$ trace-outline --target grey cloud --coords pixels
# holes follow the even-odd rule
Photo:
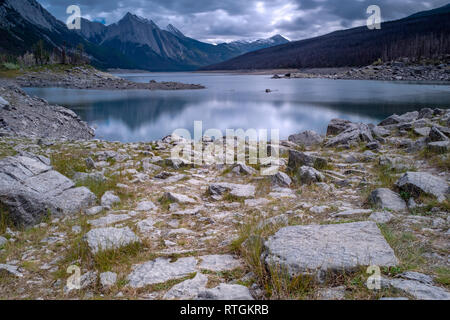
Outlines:
[[[295,40],[323,34],[340,29],[348,28],[364,21],[368,16],[366,12],[367,7],[374,4],[381,7],[383,21],[401,18],[422,10],[427,10],[447,4],[448,0],[334,0],[158,0],[121,0],[117,1],[105,0],[77,0],[83,15],[92,19],[103,18],[107,24],[116,22],[128,11],[151,19],[161,26],[171,23],[176,26],[187,35],[200,40],[216,42],[252,38],[268,37],[278,33]],[[73,0],[38,0],[55,16],[64,21],[67,17],[66,8],[74,2]]]

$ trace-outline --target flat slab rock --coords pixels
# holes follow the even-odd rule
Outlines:
[[[246,287],[241,285],[225,284],[223,283],[218,286],[214,288],[203,291],[198,294],[198,299],[201,300],[254,300],[250,293],[249,289]]]
[[[197,260],[193,257],[187,257],[185,258],[181,258],[174,262],[171,262],[170,259],[164,258],[158,258],[140,265],[135,266],[133,271],[128,277],[129,285],[134,288],[141,288],[153,284],[163,283],[175,279],[179,279],[188,276],[188,275],[197,271]]]
[[[392,249],[386,241],[375,223],[368,221],[344,224],[324,225],[292,226],[281,229],[265,242],[265,262],[270,265],[285,266],[292,276],[309,272],[326,271],[350,271],[360,266],[376,265],[381,266],[394,266],[399,263]]]
[[[0,203],[9,209],[11,216],[15,223],[26,226],[30,226],[39,223],[43,216],[50,212],[55,215],[68,214],[74,214],[94,204],[96,200],[96,196],[88,189],[84,187],[75,188],[75,184],[71,180],[54,170],[49,166],[50,160],[40,156],[31,157],[19,156],[9,157],[0,160]]]
[[[206,290],[206,286],[208,282],[208,278],[205,274],[198,273],[193,279],[186,280],[174,286],[164,295],[164,299],[171,300],[187,300],[196,299],[201,291]]]
[[[102,251],[116,249],[120,248],[133,243],[139,242],[140,240],[131,230],[129,227],[121,228],[117,228],[110,227],[106,228],[91,229],[84,237],[87,242],[90,249],[94,254]]]
[[[238,268],[241,266],[241,262],[237,259],[230,255],[207,255],[199,257],[202,261],[199,266],[200,269],[217,272],[230,271]]]
[[[415,298],[421,300],[450,300],[450,293],[442,288],[418,281],[401,279],[389,279],[388,282],[390,286],[403,291],[411,295]]]

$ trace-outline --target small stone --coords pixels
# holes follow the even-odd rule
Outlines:
[[[0,274],[3,272],[5,272],[13,275],[20,278],[23,277],[23,274],[19,271],[19,267],[13,265],[5,264],[0,264]]]
[[[250,185],[246,185],[227,183],[214,183],[209,186],[209,191],[212,196],[220,196],[227,192],[232,196],[239,198],[254,198],[256,190],[254,186]]]
[[[155,204],[151,201],[141,201],[137,206],[136,210],[139,211],[151,211],[156,209],[157,208]]]
[[[394,215],[392,213],[388,212],[374,212],[369,216],[369,220],[373,221],[379,224],[384,224],[390,222],[394,217]]]
[[[80,226],[73,226],[72,229],[71,229],[74,234],[78,234],[81,233],[82,229]]]
[[[9,241],[5,238],[1,236],[0,237],[0,248],[7,244],[8,242]]]
[[[208,282],[208,277],[200,273],[196,273],[198,274],[192,279],[184,281],[174,286],[164,295],[164,299],[173,300],[175,299],[180,300],[189,300],[198,298],[198,292],[205,290]]]
[[[120,222],[130,219],[132,217],[128,214],[109,214],[109,215],[93,220],[89,220],[89,224],[95,227],[105,227]]]
[[[84,237],[88,244],[92,252],[95,254],[101,251],[116,249],[134,243],[141,241],[131,230],[131,229],[127,227],[119,229],[120,228],[107,227],[109,228],[104,228],[94,229],[90,230]]]
[[[370,150],[377,150],[381,148],[381,146],[379,142],[378,141],[374,141],[369,143],[365,146]]]
[[[320,300],[344,300],[345,298],[345,292],[346,288],[343,286],[338,287],[322,289],[318,291],[318,296]]]
[[[214,288],[203,291],[198,294],[198,298],[201,300],[226,300],[224,301],[231,300],[254,300],[250,293],[249,289],[245,286],[239,285],[225,284],[223,283],[218,286]]]
[[[85,162],[86,162],[86,167],[89,169],[94,169],[96,168],[95,163],[92,158],[88,157]]]
[[[231,271],[238,268],[242,266],[240,261],[232,256],[227,254],[225,255],[213,255],[201,256],[199,257],[202,261],[199,266],[200,269],[217,272],[227,271]]]
[[[105,272],[100,274],[100,282],[104,289],[105,288],[109,288],[115,285],[115,284],[117,280],[117,274],[112,272]]]
[[[85,213],[86,215],[91,216],[96,215],[103,211],[104,208],[101,206],[95,206],[97,207],[93,207],[86,210]]]
[[[111,208],[112,206],[121,202],[120,198],[117,196],[111,191],[107,191],[102,197],[101,199],[101,203],[103,207],[106,207]]]
[[[129,285],[134,288],[141,288],[153,284],[163,283],[168,281],[185,277],[192,273],[196,272],[197,268],[197,260],[193,257],[188,257],[184,258],[181,258],[174,262],[170,262],[170,259],[164,258],[160,258],[135,266],[132,272],[128,277]]]
[[[185,195],[175,193],[171,192],[168,192],[164,194],[164,198],[169,200],[170,201],[182,204],[195,204],[196,202],[197,201]]]

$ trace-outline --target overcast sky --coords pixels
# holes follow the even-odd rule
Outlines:
[[[450,0],[118,0],[38,0],[43,6],[59,19],[65,22],[67,18],[66,9],[69,5],[78,4],[82,11],[82,16],[91,20],[104,21],[107,25],[116,22],[122,18],[128,11],[138,15],[152,20],[162,27],[171,23],[188,36],[203,41],[215,43],[227,41],[246,39],[266,38],[279,33],[291,40],[297,40],[324,34],[333,31],[350,27],[364,25],[368,15],[366,11],[369,5],[380,5],[383,21],[401,18],[419,11],[431,9],[447,4]]]

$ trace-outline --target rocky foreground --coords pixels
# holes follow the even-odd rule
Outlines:
[[[382,299],[450,299],[449,284],[449,194],[449,164],[450,110],[424,109],[402,115],[393,115],[376,126],[336,119],[331,122],[326,137],[310,131],[293,135],[279,147],[280,171],[272,176],[260,176],[266,164],[250,165],[244,164],[195,166],[181,159],[170,158],[173,146],[193,143],[174,136],[147,143],[115,143],[79,137],[71,141],[37,136],[33,133],[26,137],[10,132],[0,138],[0,298],[5,299]],[[15,100],[8,102],[5,95],[0,102],[9,109],[17,108]],[[218,143],[206,137],[202,142],[205,149]],[[78,267],[81,277],[78,288],[75,281]],[[270,155],[275,156],[278,148],[269,146]],[[79,120],[72,117],[71,123],[76,126]],[[369,278],[374,271],[380,278]]]
[[[423,63],[424,64],[411,63],[408,58],[397,61],[376,64],[360,68],[320,69],[309,69],[301,70],[283,75],[274,75],[274,79],[316,78],[351,80],[370,80],[393,81],[425,81],[450,82],[450,70],[449,57],[437,64]]]
[[[104,72],[95,69],[89,66],[79,66],[61,70],[54,70],[48,69],[32,72],[28,72],[16,78],[16,82],[22,87],[57,87],[75,89],[113,90],[134,90],[138,89],[149,90],[181,90],[204,89],[204,86],[195,84],[187,84],[175,82],[161,82],[151,81],[148,83],[138,83],[126,80]]]

